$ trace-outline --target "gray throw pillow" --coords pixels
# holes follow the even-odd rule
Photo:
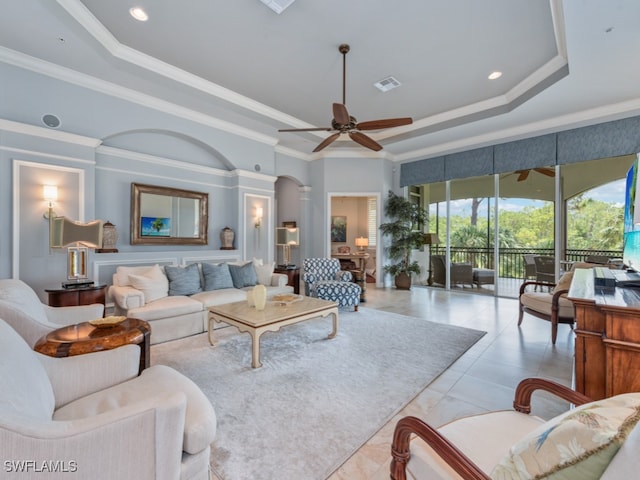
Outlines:
[[[199,270],[197,264],[191,264],[185,267],[173,266],[165,266],[165,272],[169,281],[169,296],[187,295],[191,295],[202,291]]]
[[[242,265],[234,265],[230,264],[229,268],[233,282],[233,286],[236,288],[241,288],[249,286],[255,286],[257,283],[257,278],[256,274],[255,269],[252,262]]]
[[[207,291],[229,288],[234,288],[234,286],[229,267],[226,263],[220,264],[212,264],[202,263],[202,270],[204,278],[204,290]]]

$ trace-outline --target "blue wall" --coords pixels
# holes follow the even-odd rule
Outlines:
[[[55,213],[77,220],[87,221],[96,218],[115,223],[119,233],[118,254],[91,254],[89,275],[106,282],[119,262],[185,261],[186,257],[231,258],[272,260],[275,256],[274,231],[277,215],[275,182],[280,175],[291,179],[299,201],[296,220],[304,231],[305,244],[299,253],[305,256],[322,256],[330,250],[327,244],[328,192],[381,192],[384,198],[392,180],[391,165],[387,160],[366,158],[307,160],[280,153],[268,137],[215,128],[215,122],[176,110],[176,114],[114,96],[0,62],[0,79],[3,87],[0,91],[0,278],[22,278],[44,298],[43,288],[57,285],[66,277],[65,254],[48,248],[48,225],[42,214],[46,208],[41,185],[51,183],[61,186]],[[131,182],[206,192],[209,196],[209,246],[134,246],[129,243]],[[236,251],[220,251],[219,231],[228,225],[236,231]],[[48,113],[56,114],[62,122],[58,129],[43,127],[41,117]],[[257,205],[263,206],[265,216],[261,230],[254,229],[254,212]]]

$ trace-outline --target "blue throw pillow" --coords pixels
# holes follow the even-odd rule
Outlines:
[[[217,264],[212,264],[202,263],[202,270],[204,278],[204,290],[207,291],[229,288],[234,288],[234,286],[229,267],[226,263],[215,265]]]
[[[191,264],[185,267],[171,266],[165,266],[165,272],[169,281],[169,296],[187,295],[191,295],[202,291],[198,266],[197,264]]]
[[[229,268],[233,283],[234,288],[241,288],[249,286],[255,286],[257,283],[257,278],[256,274],[255,269],[252,262],[242,265],[235,265],[229,264]]]

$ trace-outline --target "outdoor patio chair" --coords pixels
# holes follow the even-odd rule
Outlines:
[[[610,257],[605,255],[589,255],[585,257],[585,262],[591,263],[595,264],[606,265],[610,262]]]
[[[471,263],[456,263],[452,262],[450,270],[450,285],[462,285],[469,284],[472,288],[474,284],[473,273],[473,268]],[[446,285],[445,255],[431,255],[432,282],[435,284]]]
[[[551,256],[535,256],[534,258],[536,270],[536,282],[546,282],[552,284],[556,284],[555,267],[555,258]]]
[[[527,378],[517,385],[512,410],[492,411],[457,419],[437,429],[415,417],[404,417],[396,424],[391,451],[390,475],[392,480],[432,480],[445,479],[488,480],[492,478],[582,478],[609,480],[624,478],[636,478],[640,467],[640,457],[636,454],[640,446],[640,428],[636,414],[640,399],[640,393],[628,393],[597,401],[556,382],[539,378]],[[532,393],[537,390],[543,390],[577,406],[547,421],[530,414]]]
[[[536,265],[534,259],[536,255],[534,254],[523,254],[524,266],[524,279],[527,280],[536,277]]]

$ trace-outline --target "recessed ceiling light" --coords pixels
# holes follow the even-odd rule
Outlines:
[[[495,72],[490,73],[488,77],[488,79],[493,80],[500,78],[502,76],[502,72],[498,71],[493,71]]]
[[[132,17],[137,20],[143,22],[148,20],[148,15],[142,7],[132,7],[129,11]]]

